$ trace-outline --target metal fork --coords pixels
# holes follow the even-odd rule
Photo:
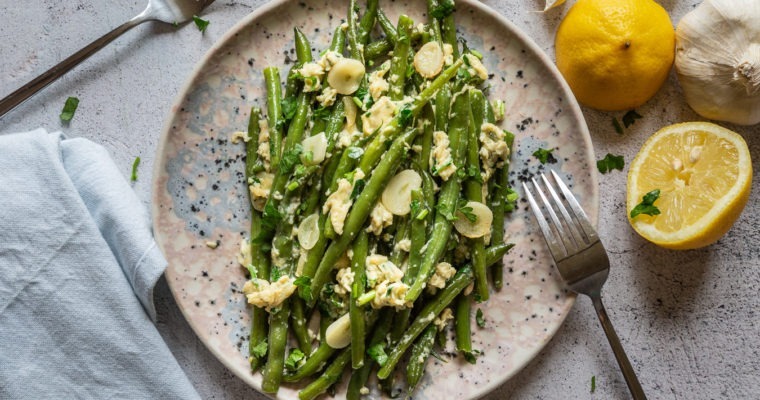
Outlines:
[[[538,195],[549,218],[545,217],[541,207],[531,193],[527,184],[523,182],[523,187],[535,216],[560,274],[572,291],[589,296],[596,310],[597,315],[614,353],[632,396],[636,400],[647,398],[627,357],[602,303],[601,290],[608,276],[610,265],[608,256],[596,232],[582,208],[569,189],[555,172],[551,171],[552,176],[561,193],[561,197],[545,175],[541,174],[540,178],[554,203],[549,200],[536,179],[531,180],[535,191]],[[563,206],[563,198],[570,208]],[[555,211],[559,212],[561,219]]]
[[[141,13],[93,42],[1,100],[0,101],[0,117],[25,101],[30,97],[53,82],[118,37],[132,28],[144,22],[151,21],[158,21],[171,24],[179,24],[188,21],[215,0],[148,0],[148,5]]]

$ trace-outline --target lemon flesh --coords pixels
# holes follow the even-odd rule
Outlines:
[[[714,124],[703,122],[690,122],[665,127],[649,138],[631,164],[628,178],[627,199],[628,219],[635,230],[646,239],[663,247],[677,249],[694,249],[712,244],[727,232],[739,216],[749,197],[752,178],[752,166],[749,151],[745,142],[739,134]],[[660,190],[660,197],[653,203],[662,213],[654,216],[642,215],[631,219],[630,212],[642,199],[645,194],[656,189]]]

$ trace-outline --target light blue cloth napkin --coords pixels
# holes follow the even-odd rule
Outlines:
[[[68,139],[59,133],[49,133],[41,130],[0,136],[0,399],[195,399],[199,397],[154,326],[153,288],[167,263],[154,243],[145,209],[104,148],[85,139]]]

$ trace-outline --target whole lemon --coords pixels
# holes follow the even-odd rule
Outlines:
[[[673,63],[675,51],[675,32],[667,12],[653,0],[579,0],[568,12],[558,28],[555,43],[557,65],[579,102],[590,107],[607,111],[625,110],[635,108],[653,97],[665,81]]]

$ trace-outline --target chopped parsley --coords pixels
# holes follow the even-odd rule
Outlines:
[[[623,156],[617,156],[609,153],[601,160],[597,160],[597,167],[599,171],[604,174],[615,169],[622,171],[625,164]]]
[[[554,149],[549,149],[539,148],[539,149],[532,153],[532,155],[538,159],[542,164],[547,164],[545,163],[550,162],[555,159],[554,158],[552,154],[553,150]]]
[[[485,327],[485,321],[482,310],[479,308],[476,313],[476,322],[478,326],[478,327],[483,328]]]
[[[441,19],[445,18],[450,15],[455,11],[455,7],[454,0],[441,0],[436,7],[431,10],[431,15],[437,19]]]
[[[627,128],[634,124],[636,119],[640,119],[643,117],[634,110],[630,110],[622,117],[623,125]]]
[[[76,97],[68,97],[60,115],[60,120],[67,123],[71,121],[75,113],[79,103],[79,99]]]
[[[297,101],[295,96],[289,96],[281,100],[282,113],[285,120],[291,120],[294,116],[297,110]]]
[[[267,353],[268,349],[268,344],[266,340],[263,340],[250,349],[251,356],[252,355],[260,359],[264,357]]]
[[[305,355],[299,348],[294,348],[290,353],[287,358],[285,362],[285,367],[290,371],[295,371],[299,367],[301,362],[305,359]]]
[[[276,228],[277,224],[282,220],[283,216],[279,211],[276,206],[268,202],[267,202],[262,213],[262,225],[269,228]]]
[[[413,112],[412,112],[411,108],[405,107],[399,111],[399,121],[402,126],[406,126],[411,120],[413,116]]]
[[[300,156],[303,151],[303,147],[299,144],[296,144],[293,148],[289,150],[282,155],[280,163],[280,167],[283,173],[288,174],[293,171],[296,165],[301,163]]]
[[[271,268],[270,275],[270,279],[273,283],[274,282],[278,280],[282,277],[283,273],[283,271],[279,268],[278,267],[273,265]]]
[[[660,214],[660,210],[653,203],[658,199],[660,195],[660,189],[656,189],[649,192],[642,197],[642,202],[637,205],[632,209],[630,213],[630,217],[633,218],[641,214],[644,214],[652,216]]]
[[[596,386],[596,379],[595,375],[591,377],[591,388],[590,392],[593,393],[595,392]]]
[[[314,111],[313,115],[313,119],[321,119],[326,121],[330,118],[331,113],[330,109],[326,107],[320,107],[315,110]]]
[[[352,191],[350,197],[351,200],[353,200],[360,195],[366,185],[366,181],[363,179],[359,179],[354,182],[354,183]]]
[[[614,128],[617,133],[622,135],[624,132],[622,127],[620,123],[615,116],[612,119],[612,124]]]
[[[385,351],[382,342],[374,345],[367,349],[367,354],[376,362],[377,362],[380,367],[382,367],[388,362],[388,357]]]
[[[505,212],[511,212],[518,207],[516,203],[519,197],[516,191],[512,187],[507,187],[506,190],[505,201],[504,206]]]
[[[138,179],[137,174],[137,170],[141,160],[139,156],[137,157],[136,157],[132,165],[131,176],[130,181],[134,182]]]
[[[194,14],[193,19],[193,20],[197,27],[199,31],[204,32],[208,26],[210,22],[210,21],[203,19]]]
[[[477,217],[473,212],[473,208],[466,205],[466,202],[465,205],[459,206],[457,210],[460,213],[468,220],[472,223],[476,222],[477,221]]]
[[[304,301],[311,302],[313,298],[311,290],[311,283],[312,279],[307,276],[300,276],[294,280],[294,285],[299,288],[299,295]]]

